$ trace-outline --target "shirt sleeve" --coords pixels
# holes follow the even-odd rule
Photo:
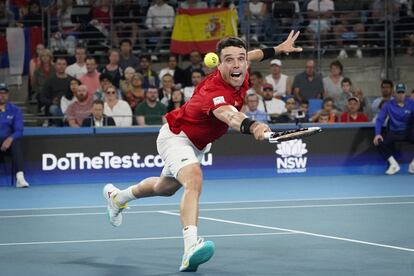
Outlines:
[[[222,106],[228,105],[232,105],[232,100],[227,94],[225,91],[220,91],[214,92],[216,91],[210,91],[206,96],[203,105],[202,109],[205,114],[210,115],[211,112],[218,108]]]
[[[16,112],[14,117],[13,128],[13,132],[11,136],[13,139],[14,140],[22,137],[23,135],[23,118],[22,113],[20,109],[16,108]]]

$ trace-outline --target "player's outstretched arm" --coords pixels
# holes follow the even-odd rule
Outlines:
[[[284,53],[297,52],[301,52],[303,49],[300,47],[294,47],[294,44],[300,33],[298,30],[295,34],[294,30],[292,30],[286,40],[280,44],[274,47],[272,47],[261,49],[256,49],[248,52],[248,60],[252,62],[253,61],[260,61],[272,58],[277,54]]]
[[[264,132],[270,132],[271,130],[267,124],[262,123],[248,119],[244,113],[238,111],[234,106],[229,105],[225,105],[218,108],[213,111],[214,116],[225,123],[230,127],[242,133],[247,134],[253,134],[256,140],[264,140]]]

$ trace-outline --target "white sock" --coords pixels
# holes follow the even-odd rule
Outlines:
[[[191,247],[193,245],[196,243],[197,243],[198,234],[197,233],[197,226],[191,225],[187,226],[183,229],[184,247],[186,253]]]
[[[391,156],[387,159],[390,164],[391,165],[395,166],[399,166],[397,162],[393,156]]]
[[[136,199],[136,198],[133,193],[132,190],[134,186],[131,186],[127,188],[127,189],[119,191],[116,196],[116,201],[121,205],[123,205],[132,200]]]
[[[16,179],[20,182],[25,182],[24,173],[21,171],[20,171],[16,173]]]

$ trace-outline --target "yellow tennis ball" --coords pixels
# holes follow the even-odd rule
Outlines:
[[[205,63],[207,67],[212,68],[217,66],[219,62],[219,58],[217,54],[212,52],[208,53],[207,53],[204,58],[204,63]]]

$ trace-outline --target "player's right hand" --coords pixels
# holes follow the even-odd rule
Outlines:
[[[257,123],[257,125],[253,127],[253,132],[252,132],[256,140],[263,140],[264,138],[264,133],[267,132],[271,132],[271,131],[270,127],[266,124],[262,123]]]
[[[379,134],[375,136],[373,140],[374,145],[377,145],[375,146],[380,145],[378,144],[384,140],[382,136],[382,135]]]

